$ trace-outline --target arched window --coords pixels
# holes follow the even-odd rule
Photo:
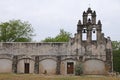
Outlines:
[[[82,33],[82,40],[87,40],[87,29],[85,28],[83,28]]]
[[[92,15],[93,14],[89,13],[87,19],[88,21],[88,19],[92,20]]]
[[[87,22],[90,23],[92,22],[92,14],[89,13],[87,17]]]
[[[92,40],[96,40],[97,38],[97,33],[96,28],[93,28],[92,31]]]

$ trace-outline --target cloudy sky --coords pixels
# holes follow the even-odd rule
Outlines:
[[[25,21],[27,21],[33,25],[34,31],[36,35],[37,36],[33,37],[34,41],[39,41],[49,36],[53,37],[57,35],[58,34],[60,29],[64,29],[64,30],[72,33],[72,34],[76,33],[76,26],[79,19],[82,19],[82,14],[84,10],[88,10],[86,9],[90,6],[92,10],[95,10],[97,14],[97,20],[101,20],[103,27],[103,31],[101,31],[105,33],[105,36],[110,36],[112,40],[120,40],[120,0],[0,0],[0,22],[3,22],[8,21],[14,19],[19,19]]]

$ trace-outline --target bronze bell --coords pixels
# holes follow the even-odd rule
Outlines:
[[[93,33],[95,33],[95,30],[93,30]]]
[[[86,33],[86,29],[83,29],[83,33]]]

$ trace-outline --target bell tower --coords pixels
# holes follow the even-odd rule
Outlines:
[[[93,23],[91,24],[96,24],[96,12],[91,10],[91,8],[87,8],[89,9],[85,12],[84,10],[83,15],[83,24],[87,24],[89,22]]]
[[[83,17],[82,20],[79,20],[77,26],[77,34],[76,32],[75,37],[70,39],[71,44],[69,45],[73,46],[71,48],[71,52],[72,56],[73,54],[77,55],[77,59],[81,62],[82,62],[86,63],[85,62],[89,61],[94,60],[98,62],[97,66],[98,65],[100,65],[99,62],[100,61],[102,61],[105,66],[103,66],[104,68],[103,72],[101,73],[101,68],[95,70],[94,65],[90,65],[88,63],[86,70],[84,67],[84,74],[104,74],[107,72],[111,72],[113,71],[112,52],[112,44],[109,36],[108,38],[104,37],[104,33],[102,33],[102,25],[100,20],[96,20],[96,12],[90,8],[88,8],[85,12],[84,10],[82,17]],[[87,69],[91,67],[90,66],[93,68],[91,69]],[[104,72],[104,70],[105,70],[107,71]]]
[[[81,40],[80,38],[81,41],[79,42],[86,41],[87,43],[91,43],[93,41],[97,41],[97,43],[101,43],[100,42],[102,38],[102,36],[101,29],[102,25],[100,20],[98,20],[97,24],[96,21],[96,12],[92,10],[90,9],[92,8],[88,8],[88,10],[83,12],[83,18],[82,23],[80,19],[78,22],[77,27],[77,32],[80,36]]]

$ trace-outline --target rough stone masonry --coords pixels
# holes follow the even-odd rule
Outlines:
[[[0,73],[29,73],[44,74],[48,74],[52,75],[57,74],[67,75],[72,74],[74,75],[75,73],[76,65],[82,65],[83,73],[84,74],[96,74],[103,75],[108,74],[113,71],[112,52],[112,47],[110,37],[105,38],[104,35],[104,33],[102,33],[102,25],[100,20],[99,19],[97,23],[96,20],[96,12],[88,8],[88,10],[83,12],[83,19],[78,21],[77,28],[77,32],[74,36],[74,37],[69,39],[69,42],[58,42],[60,43],[54,42],[48,42],[44,43],[40,42],[36,43],[28,42],[0,42]]]

